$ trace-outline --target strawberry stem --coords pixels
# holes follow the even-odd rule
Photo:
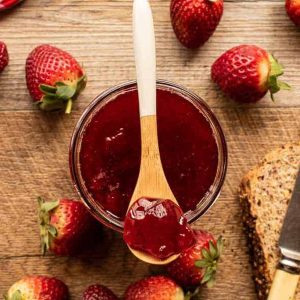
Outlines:
[[[70,114],[72,110],[72,106],[73,102],[72,99],[69,99],[66,106],[65,112],[66,114]]]

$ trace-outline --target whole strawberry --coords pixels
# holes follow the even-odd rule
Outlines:
[[[219,259],[222,251],[223,243],[220,237],[217,242],[210,233],[199,230],[195,230],[195,234],[197,242],[195,246],[185,251],[174,261],[167,266],[167,270],[170,276],[179,284],[186,288],[193,287],[197,287],[203,284],[207,284],[208,286],[212,286],[215,280],[215,276]]]
[[[197,48],[203,45],[212,35],[216,29],[221,19],[223,12],[223,0],[171,0],[170,12],[172,24],[175,33],[180,42],[187,48]]]
[[[5,298],[7,300],[46,300],[44,299],[51,300],[65,300],[69,299],[68,289],[66,285],[61,281],[55,278],[44,276],[28,276],[13,284],[9,289]]]
[[[23,1],[24,0],[0,0],[0,11],[6,10],[11,8],[19,3]]]
[[[285,83],[277,79],[283,74],[283,68],[273,56],[263,49],[254,45],[240,45],[227,51],[216,60],[211,69],[211,75],[212,79],[226,95],[235,100],[243,103],[256,102],[263,98],[268,91],[270,91],[272,100],[274,100],[273,95],[281,89],[289,89],[290,87]]]
[[[42,198],[38,198],[39,206],[39,218],[41,241],[42,253],[49,251],[57,255],[73,255],[79,253],[84,247],[88,247],[91,237],[94,233],[94,238],[97,233],[96,230],[98,225],[95,219],[90,214],[82,203],[78,201],[68,199],[64,199],[57,201],[51,201],[45,202]]]
[[[182,290],[174,281],[167,277],[163,276],[153,276],[141,280],[134,283],[129,286],[126,291],[124,299],[127,300],[146,300],[144,299],[151,300],[184,300],[184,294]]]
[[[118,298],[111,290],[106,287],[102,285],[90,285],[85,291],[83,295],[83,300],[118,300]]]
[[[43,110],[50,111],[64,109],[66,113],[70,113],[72,108],[72,103],[78,96],[81,91],[85,88],[87,79],[84,71],[74,57],[62,50],[50,45],[40,45],[31,52],[28,57],[26,63],[26,77],[28,90],[34,102],[38,103],[39,107]]]
[[[300,26],[300,0],[286,0],[286,10],[288,15],[292,21],[293,21],[296,26]]]
[[[9,57],[6,44],[4,42],[0,41],[0,74],[3,71],[8,64],[9,61]]]

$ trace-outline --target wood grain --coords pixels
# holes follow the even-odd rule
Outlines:
[[[0,291],[4,291],[13,281],[25,274],[39,273],[57,275],[69,283],[75,299],[80,299],[80,293],[87,284],[99,281],[109,285],[121,294],[128,282],[148,274],[148,267],[134,258],[124,245],[120,236],[109,231],[101,244],[95,250],[79,259],[46,257],[42,258],[39,254],[39,241],[36,214],[36,196],[41,195],[47,198],[59,198],[63,196],[75,196],[69,179],[67,155],[69,139],[80,112],[76,113],[69,117],[56,114],[43,114],[39,112],[0,112],[0,159],[1,171],[0,175],[1,215],[0,254],[0,271],[5,276],[0,276]],[[234,295],[239,294],[242,299],[254,299],[253,284],[251,280],[251,271],[248,261],[247,250],[242,230],[239,205],[236,198],[237,188],[242,175],[250,166],[255,164],[265,153],[274,147],[300,138],[300,122],[299,118],[300,108],[270,109],[249,108],[249,109],[234,108],[220,109],[213,109],[220,120],[226,134],[229,148],[230,162],[227,179],[219,201],[195,226],[210,230],[216,234],[223,234],[226,239],[226,248],[220,269],[218,285],[210,291],[204,291],[206,299],[235,299]],[[117,271],[122,275],[115,281]]]
[[[48,1],[26,0],[19,9],[0,16],[0,38],[8,43],[11,58],[11,62],[8,68],[0,77],[0,92],[1,110],[12,109],[32,110],[32,104],[27,92],[25,85],[24,67],[27,55],[34,47],[42,43],[50,43],[71,52],[85,68],[89,79],[87,88],[74,108],[81,109],[87,105],[97,94],[115,84],[135,78],[132,44],[131,23],[131,1],[84,1],[84,5],[78,1]],[[169,1],[152,1],[157,39],[158,71],[158,77],[177,82],[193,90],[204,98],[213,107],[237,106],[233,102],[225,100],[210,81],[210,67],[214,60],[224,51],[240,43],[254,43],[262,46],[275,54],[286,67],[285,79],[293,86],[292,92],[280,92],[275,103],[268,98],[256,105],[264,107],[299,106],[300,90],[298,89],[299,83],[297,79],[300,62],[298,51],[300,44],[300,32],[290,21],[286,15],[282,2],[249,2],[225,3],[225,11],[222,21],[215,34],[205,46],[197,51],[189,51],[182,47],[177,41],[171,27],[169,16]]]
[[[100,243],[88,253],[76,258],[41,257],[39,253],[39,242],[36,212],[36,197],[40,195],[50,199],[64,196],[77,197],[71,185],[68,168],[68,145],[73,128],[86,105],[101,91],[118,83],[134,78],[134,71],[131,30],[131,1],[73,0],[27,0],[18,9],[0,15],[0,38],[8,43],[10,54],[10,65],[0,76],[0,216],[1,223],[0,244],[0,294],[4,292],[13,282],[26,274],[46,274],[58,276],[69,285],[73,300],[79,300],[84,289],[88,284],[99,282],[111,287],[121,296],[129,283],[150,273],[148,266],[133,257],[123,243],[121,236],[106,229]],[[287,18],[282,1],[229,1],[225,3],[225,14],[213,38],[199,51],[188,51],[179,45],[173,33],[169,19],[169,0],[152,1],[157,36],[158,68],[159,77],[177,82],[193,90],[210,104],[224,128],[229,148],[229,165],[227,178],[219,200],[213,208],[194,225],[222,235],[226,238],[225,251],[218,275],[217,285],[212,289],[203,291],[203,299],[216,300],[255,299],[255,295],[237,198],[237,188],[243,174],[271,149],[282,144],[300,139],[300,84],[299,75],[300,59],[299,55],[300,33]],[[267,98],[256,105],[241,106],[226,99],[218,92],[210,81],[210,65],[223,51],[239,43],[255,43],[267,48],[279,58],[286,67],[285,79],[293,86],[293,91],[279,93],[274,104]],[[25,60],[30,50],[40,43],[51,43],[72,52],[84,66],[89,77],[88,86],[75,106],[74,114],[70,116],[42,113],[33,108],[25,86],[24,69]]]

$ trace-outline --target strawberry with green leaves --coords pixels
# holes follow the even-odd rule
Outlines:
[[[73,56],[67,52],[50,45],[40,45],[33,50],[29,55],[26,62],[26,79],[29,92],[34,102],[37,103],[42,110],[50,111],[64,109],[66,113],[70,113],[72,108],[72,103],[86,86],[87,78],[85,72]]]
[[[150,276],[152,277],[145,278],[130,285],[126,290],[124,300],[146,300],[144,299],[151,300],[185,300],[184,292],[173,280],[165,276]]]
[[[272,100],[274,100],[274,94],[278,92],[282,89],[290,89],[289,85],[279,80],[279,77],[284,73],[282,65],[269,53],[265,50],[254,45],[239,45],[227,51],[216,60],[212,66],[211,71],[211,75],[212,79],[226,95],[237,102],[246,103],[256,102],[263,98],[269,90]]]
[[[88,247],[92,237],[94,234],[93,241],[97,233],[98,225],[97,221],[93,218],[84,205],[84,204],[79,201],[67,199],[63,199],[58,201],[45,201],[41,198],[38,198],[39,208],[39,220],[41,241],[42,253],[49,251],[57,255],[74,255],[79,253],[84,248]]]
[[[203,284],[207,284],[210,288],[214,283],[219,259],[221,255],[223,246],[223,241],[221,237],[216,241],[213,236],[213,235],[207,232],[199,230],[195,230],[196,244],[191,248],[185,251],[174,261],[167,265],[167,271],[171,278],[172,278],[179,284],[186,288],[196,288]]]
[[[4,297],[5,300],[46,300],[44,299],[51,300],[69,300],[69,295],[67,286],[61,281],[57,279],[46,276],[27,276],[13,284],[9,289],[7,293]]]

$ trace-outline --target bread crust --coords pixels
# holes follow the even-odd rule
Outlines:
[[[283,146],[267,154],[260,164],[248,172],[242,180],[239,191],[239,195],[242,211],[242,219],[247,239],[254,280],[257,294],[259,300],[265,300],[267,298],[274,274],[280,255],[278,247],[278,239],[284,217],[291,195],[296,177],[300,164],[300,142]],[[278,205],[277,211],[268,217],[268,205],[270,208],[270,213]]]

